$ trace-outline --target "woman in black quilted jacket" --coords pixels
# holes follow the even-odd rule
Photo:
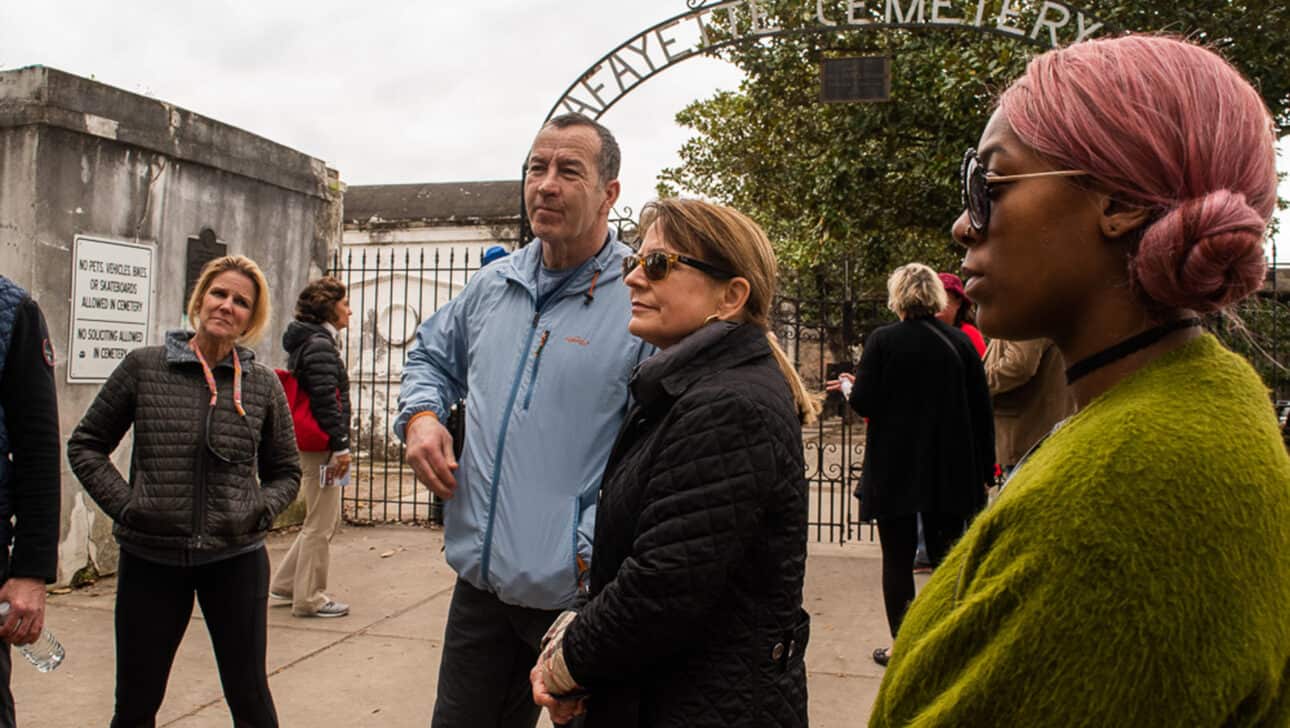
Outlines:
[[[340,521],[342,488],[334,485],[323,487],[322,474],[324,467],[332,483],[344,478],[350,466],[349,436],[351,415],[348,376],[338,348],[339,331],[347,326],[351,314],[345,285],[335,277],[325,276],[308,284],[299,295],[296,306],[296,318],[288,326],[281,341],[288,354],[288,367],[308,396],[309,410],[328,441],[325,449],[317,452],[301,450],[302,479],[301,492],[306,504],[306,514],[302,528],[271,581],[270,594],[272,598],[291,602],[293,615],[299,617],[340,617],[349,614],[349,605],[329,598],[326,593],[329,564],[329,543]]]
[[[188,624],[196,595],[211,638],[226,699],[236,725],[263,728],[279,725],[266,676],[266,610],[269,564],[263,539],[275,516],[295,498],[301,476],[290,412],[276,374],[241,344],[258,338],[269,318],[269,290],[256,263],[240,255],[215,259],[204,267],[187,306],[195,332],[169,331],[164,345],[135,349],[114,370],[67,443],[72,469],[87,492],[114,522],[114,534],[121,548],[115,613],[116,681],[114,728],[154,725],[173,659]],[[132,427],[134,440],[128,481],[109,457]]]
[[[576,612],[565,612],[552,627],[532,676],[535,700],[550,709],[554,723],[561,723],[586,709],[588,726],[802,726],[807,724],[805,653],[810,621],[801,607],[806,554],[807,498],[801,437],[801,422],[813,419],[819,408],[769,333],[768,315],[776,281],[776,264],[769,241],[757,225],[735,210],[693,200],[668,199],[650,203],[642,214],[643,245],[624,262],[632,304],[631,332],[662,350],[638,367],[630,385],[635,403],[610,455],[599,501],[588,598]]]

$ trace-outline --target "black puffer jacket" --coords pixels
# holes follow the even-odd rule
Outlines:
[[[347,370],[339,355],[335,339],[323,325],[294,320],[290,322],[282,338],[283,347],[288,354],[288,369],[294,373],[304,391],[308,393],[311,410],[320,427],[329,437],[329,450],[333,452],[349,449],[351,411]]]
[[[591,691],[587,727],[805,726],[808,718],[804,659],[809,620],[801,607],[806,555],[807,499],[800,426],[791,393],[770,352],[764,332],[753,326],[713,323],[641,365],[631,385],[636,401],[611,455],[599,503],[591,577],[591,595],[564,636],[564,655],[572,678]]]
[[[235,411],[233,400],[233,369],[231,356],[214,366],[219,402],[209,418],[209,441],[225,458],[250,461],[232,465],[218,458],[206,444],[210,393],[200,364],[188,346],[189,332],[170,332],[164,346],[139,348],[130,353],[110,376],[68,442],[68,457],[76,477],[105,513],[115,521],[114,534],[122,547],[181,565],[209,561],[221,554],[242,552],[260,542],[275,516],[296,497],[301,474],[291,417],[281,386],[273,370],[256,362],[252,350],[239,347],[245,420]],[[133,425],[135,435],[128,483],[108,458]]]

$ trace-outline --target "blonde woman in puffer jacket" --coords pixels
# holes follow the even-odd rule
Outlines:
[[[115,613],[116,685],[113,727],[152,725],[163,698],[174,655],[188,625],[196,595],[211,638],[225,695],[235,724],[265,728],[279,725],[265,670],[269,562],[263,539],[275,516],[296,497],[301,475],[290,412],[276,374],[240,344],[256,339],[268,321],[269,293],[263,274],[254,262],[242,256],[225,256],[204,267],[187,308],[195,332],[170,331],[163,345],[132,350],[112,374],[67,443],[72,470],[88,493],[114,522],[114,534],[121,548]],[[111,462],[110,455],[133,428],[133,448],[128,481]]]

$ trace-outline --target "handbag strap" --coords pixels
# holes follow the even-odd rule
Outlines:
[[[958,350],[946,335],[928,319],[918,319],[924,325],[938,337],[952,353],[960,371],[961,375],[965,376],[964,368],[961,356]]]

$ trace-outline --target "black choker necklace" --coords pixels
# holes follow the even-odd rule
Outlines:
[[[1122,341],[1094,354],[1080,360],[1066,369],[1065,374],[1068,385],[1096,370],[1152,345],[1174,331],[1200,325],[1202,320],[1196,316],[1165,323],[1147,330]]]

